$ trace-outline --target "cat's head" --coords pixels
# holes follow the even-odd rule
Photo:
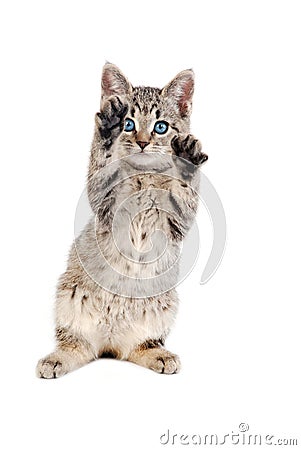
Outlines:
[[[110,152],[113,160],[134,154],[145,154],[149,153],[172,154],[170,143],[174,136],[180,134],[187,134],[189,130],[190,115],[192,106],[192,99],[194,88],[194,75],[192,70],[185,70],[180,73],[162,89],[150,87],[133,87],[117,66],[107,62],[103,68],[102,81],[102,93],[101,108],[110,96],[118,96],[121,102],[129,106],[123,122],[122,130],[113,144]]]

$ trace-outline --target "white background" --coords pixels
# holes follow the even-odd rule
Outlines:
[[[2,1],[0,14],[1,52],[1,192],[2,196],[1,241],[2,282],[1,291],[1,408],[2,412],[0,442],[3,449],[161,449],[160,436],[169,429],[174,433],[225,434],[237,431],[241,421],[249,424],[251,433],[273,434],[279,438],[300,437],[300,172],[301,162],[300,111],[301,107],[300,16],[298,1],[124,1],[29,1]],[[212,237],[209,219],[201,207],[198,221],[202,242],[201,257],[192,274],[180,287],[181,305],[176,325],[167,343],[168,348],[181,356],[183,368],[178,376],[161,376],[129,363],[102,359],[55,381],[35,379],[35,362],[53,348],[52,308],[56,279],[63,270],[73,235],[73,222],[76,205],[85,183],[94,114],[99,106],[101,68],[106,59],[117,64],[134,84],[164,86],[179,70],[194,67],[196,79],[192,130],[202,141],[209,160],[203,169],[220,195],[227,215],[228,233],[227,249],[221,266],[207,285],[199,285],[200,275],[209,253]],[[179,443],[169,448],[184,448]]]

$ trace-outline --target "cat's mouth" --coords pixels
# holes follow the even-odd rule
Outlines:
[[[168,169],[172,167],[171,159],[168,155],[157,153],[159,152],[151,152],[142,151],[132,154],[126,157],[125,160],[129,165],[136,169],[141,170],[148,170],[150,169],[162,172],[163,171]]]

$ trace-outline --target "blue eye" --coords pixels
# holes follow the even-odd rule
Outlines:
[[[167,132],[168,128],[168,123],[164,121],[158,121],[155,123],[154,130],[155,132],[159,134],[165,134]]]
[[[135,128],[135,124],[133,120],[128,118],[125,120],[124,131],[125,131],[129,132],[134,130]]]

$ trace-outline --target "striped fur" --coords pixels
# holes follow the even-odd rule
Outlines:
[[[104,68],[102,78],[102,95],[100,111],[95,115],[95,130],[91,151],[87,185],[90,204],[95,215],[72,246],[66,270],[59,279],[56,297],[56,350],[38,362],[37,375],[43,378],[55,378],[62,375],[104,355],[110,354],[120,359],[131,361],[161,373],[176,373],[180,367],[179,358],[164,348],[165,339],[174,322],[178,306],[178,298],[174,286],[177,280],[179,264],[175,264],[167,279],[157,281],[157,275],[162,272],[178,254],[181,242],[187,233],[195,216],[198,201],[195,189],[198,185],[197,168],[207,158],[201,151],[200,142],[188,133],[194,82],[193,72],[189,70],[181,72],[163,89],[147,87],[133,87],[116,66],[108,63]],[[134,206],[139,206],[139,214],[133,215],[130,230],[121,216],[114,235],[112,229],[120,205],[133,195],[135,196]],[[160,250],[160,241],[149,241],[157,229],[163,230],[168,242],[168,251],[161,258],[150,263],[144,260],[150,248]],[[134,258],[121,258],[120,249],[115,247],[115,238],[119,238],[122,246],[127,235],[133,245],[132,255],[138,252],[139,260],[134,262]],[[112,278],[105,263],[99,259],[98,242],[106,259],[116,271],[124,274],[131,282],[127,284]],[[170,125],[166,134],[158,135],[153,130],[156,120],[164,120]],[[166,161],[173,161],[177,155],[181,157],[180,163],[172,167],[177,176],[166,176],[165,169]],[[136,129],[130,133],[123,131],[125,117],[134,120]],[[145,284],[138,285],[137,277],[145,277]],[[137,142],[148,143],[143,152]],[[141,152],[146,154],[146,159],[141,159]],[[160,209],[163,197],[165,207]],[[186,160],[191,162],[184,168]]]

